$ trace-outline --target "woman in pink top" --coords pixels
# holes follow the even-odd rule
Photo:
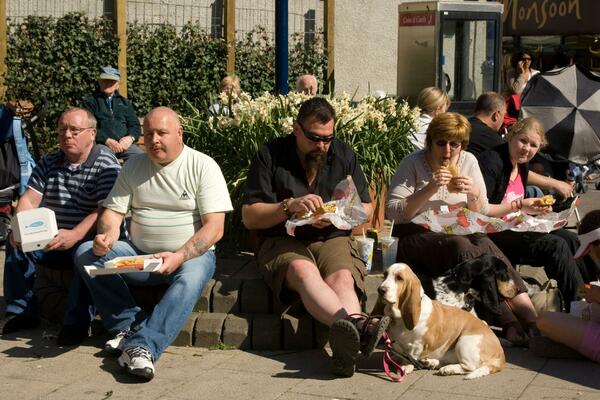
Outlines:
[[[553,340],[564,344],[574,349],[596,362],[600,363],[600,322],[588,321],[566,314],[554,312],[544,312],[539,316],[538,325],[543,334]],[[588,213],[581,222],[579,230],[579,236],[582,245],[575,256],[582,257],[587,253],[598,263],[600,263],[600,210],[595,210]],[[585,288],[585,300],[590,303],[600,303],[600,286],[592,285]]]
[[[521,211],[533,215],[551,212],[551,206],[540,205],[540,199],[524,197],[528,173],[528,163],[543,145],[546,141],[542,124],[536,118],[525,118],[514,124],[508,135],[508,142],[488,151],[482,153],[477,157],[486,186],[489,204],[487,215],[508,218]],[[528,264],[544,267],[546,274],[557,281],[568,311],[571,301],[576,299],[577,290],[584,282],[580,271],[568,241],[578,241],[574,233],[562,229],[549,233],[504,231],[487,235],[497,245],[513,264]]]

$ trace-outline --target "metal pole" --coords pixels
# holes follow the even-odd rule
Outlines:
[[[276,61],[275,59],[276,69],[276,91],[280,94],[287,95],[289,90],[288,81],[288,0],[276,0],[275,43]]]

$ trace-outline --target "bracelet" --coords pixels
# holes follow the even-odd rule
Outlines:
[[[287,198],[282,201],[283,211],[287,217],[288,219],[292,217],[292,213],[289,209],[289,204],[288,206],[289,201],[293,199],[293,197],[289,197],[291,198]]]

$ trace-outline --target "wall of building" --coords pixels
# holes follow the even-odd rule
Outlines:
[[[382,90],[389,94],[395,94],[396,90],[398,31],[398,6],[401,0],[336,0],[335,19],[335,90],[337,94],[343,91],[353,94],[356,90],[356,100],[377,90]]]

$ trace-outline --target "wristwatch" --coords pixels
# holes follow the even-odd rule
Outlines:
[[[292,217],[292,213],[289,209],[289,204],[288,206],[289,201],[293,199],[293,197],[289,197],[291,198],[287,198],[282,201],[283,210],[287,217],[290,218]]]

